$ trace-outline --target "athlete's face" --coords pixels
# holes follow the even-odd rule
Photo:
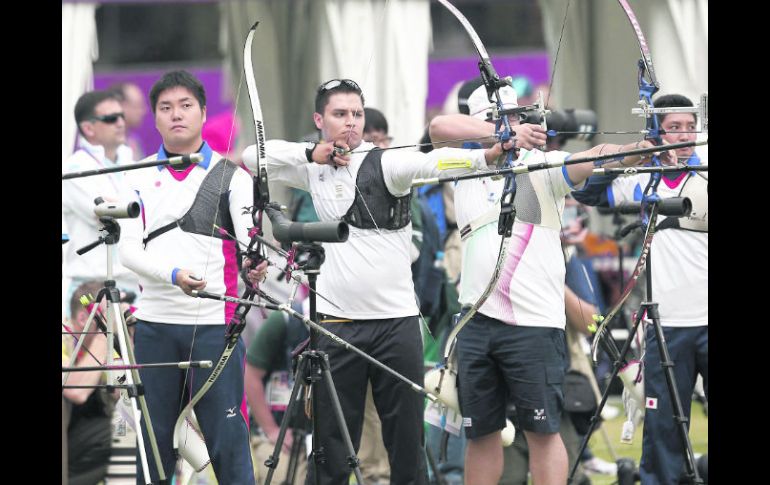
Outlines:
[[[675,113],[666,115],[661,124],[660,128],[667,132],[675,132],[662,135],[664,141],[671,144],[676,143],[696,141],[696,124],[695,115],[690,113]],[[687,160],[694,153],[694,147],[676,149],[676,155],[680,162]]]
[[[341,92],[330,95],[323,113],[313,113],[314,121],[317,128],[321,131],[321,135],[324,141],[330,141],[347,144],[352,149],[358,147],[362,140],[362,134],[365,121],[364,111],[360,96],[354,92]]]
[[[185,87],[177,86],[165,90],[159,95],[155,111],[155,119],[156,127],[162,137],[164,145],[169,151],[176,153],[194,153],[202,143],[202,127],[206,119],[206,108],[201,106],[191,91]]]

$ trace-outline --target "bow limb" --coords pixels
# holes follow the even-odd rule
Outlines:
[[[448,366],[455,348],[455,341],[459,332],[485,302],[496,286],[507,256],[507,248],[512,231],[513,222],[515,217],[515,210],[513,203],[516,189],[515,175],[506,176],[505,186],[501,199],[501,214],[498,223],[498,233],[502,236],[496,264],[491,279],[482,294],[469,310],[457,323],[448,337],[442,365],[442,376],[436,389],[440,389],[443,379],[443,367]],[[503,105],[499,89],[510,84],[505,80],[501,80],[493,66],[488,54],[476,31],[467,19],[453,4],[446,0],[439,0],[457,19],[469,35],[480,58],[478,65],[482,80],[487,90],[488,99],[492,101],[494,95],[496,112],[492,115],[499,118],[496,124],[496,131],[503,127],[499,142],[504,143],[510,139],[512,131],[506,115],[499,117],[499,112],[503,110]],[[512,148],[508,153],[504,167],[511,166],[515,156],[515,152]]]
[[[633,28],[639,44],[641,57],[638,63],[639,104],[644,108],[655,108],[651,97],[661,88],[656,78],[651,55],[646,39],[634,12],[627,0],[618,0]],[[661,135],[657,115],[648,112],[646,123],[646,132],[645,139],[650,140],[659,146],[664,144]],[[657,200],[657,188],[661,178],[661,173],[651,174],[649,182],[645,188],[643,202]],[[654,156],[652,162],[655,167],[660,165],[659,158]],[[642,213],[643,223],[647,224],[649,219],[645,213]]]
[[[607,337],[605,333],[611,321],[621,308],[637,284],[638,279],[645,267],[650,248],[655,231],[655,225],[658,213],[657,200],[658,202],[657,189],[661,177],[661,173],[652,173],[644,191],[643,202],[643,209],[640,214],[643,226],[646,226],[641,253],[635,265],[632,275],[619,299],[610,309],[604,317],[598,317],[599,324],[591,349],[592,357],[595,363],[598,357],[598,347],[600,342]],[[656,78],[651,54],[644,34],[633,10],[627,0],[618,0],[634,31],[639,45],[641,57],[638,63],[638,83],[640,104],[649,108],[654,108],[652,97],[660,88]],[[649,114],[646,121],[646,126],[644,131],[645,139],[653,141],[657,145],[663,145],[659,123],[656,114]],[[659,166],[660,162],[657,157],[653,157],[653,165]]]
[[[261,109],[258,97],[251,58],[251,49],[253,38],[258,22],[251,27],[247,37],[244,48],[244,72],[252,108],[257,139],[257,160],[256,171],[258,176],[254,178],[254,206],[250,209],[254,225],[249,234],[262,236],[262,215],[264,207],[269,200],[269,195],[267,187],[267,174],[265,168],[260,166],[259,160],[264,157],[264,132]],[[222,372],[237,345],[240,336],[246,325],[245,317],[251,307],[250,305],[239,304],[227,325],[225,347],[209,377],[181,412],[174,427],[173,446],[176,451],[188,440],[183,428],[194,407],[209,390]],[[252,261],[252,268],[257,266],[263,259],[263,248],[259,239],[252,237],[244,256]],[[241,299],[250,300],[257,295],[257,290],[246,279],[246,289]],[[243,271],[248,272],[248,268]]]

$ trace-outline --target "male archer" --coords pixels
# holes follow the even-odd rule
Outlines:
[[[374,144],[361,141],[365,123],[364,98],[359,85],[350,79],[334,79],[322,84],[317,90],[313,118],[323,141],[315,144],[271,140],[266,143],[266,166],[270,179],[310,192],[320,221],[344,220],[350,225],[350,236],[345,243],[324,245],[326,259],[318,279],[318,292],[327,296],[339,309],[322,300],[318,301],[318,316],[321,325],[417,384],[423,384],[423,348],[411,273],[411,236],[410,199],[412,179],[439,175],[441,167],[461,167],[447,170],[449,174],[482,168],[503,153],[499,143],[487,150],[439,149],[428,154],[378,149]],[[371,382],[374,402],[381,420],[383,440],[388,452],[392,485],[424,484],[427,479],[422,447],[423,397],[401,381],[338,346],[328,339],[320,338],[317,347],[328,354],[331,372],[354,448],[359,446],[363,421],[367,383]],[[321,462],[318,455],[310,466],[306,483],[346,484],[351,472],[342,437],[331,415],[331,400],[324,385],[315,389],[318,408],[327,414],[314,431],[323,448],[325,460]],[[245,149],[243,157],[248,167],[256,158],[256,146]]]
[[[202,127],[206,119],[206,94],[201,82],[185,70],[165,73],[153,86],[149,95],[156,126],[164,142],[157,153],[145,161],[195,153],[203,154],[204,162],[173,167],[169,166],[133,171],[130,181],[142,204],[142,217],[124,222],[121,258],[127,267],[138,274],[143,289],[141,306],[136,313],[135,351],[137,363],[197,360],[211,360],[216,364],[225,346],[226,325],[232,318],[236,305],[213,300],[193,299],[188,296],[196,289],[237,297],[239,268],[236,242],[214,228],[214,223],[242,241],[247,239],[251,220],[242,208],[253,205],[252,180],[246,172],[211,149],[202,138]],[[218,483],[252,485],[254,481],[245,404],[243,372],[245,344],[239,340],[229,360],[210,389],[194,407]],[[175,423],[184,404],[208,380],[211,369],[187,373],[171,368],[140,372],[165,475],[170,478],[176,461],[172,441]],[[255,283],[264,277],[267,265],[265,261],[247,273],[248,281]],[[159,480],[154,461],[149,458],[152,482]],[[136,483],[146,483],[140,471]],[[145,432],[145,446],[151,449]]]
[[[659,215],[655,238],[650,248],[653,301],[658,303],[660,321],[669,353],[675,364],[673,369],[678,392],[686,418],[690,417],[692,396],[697,376],[701,375],[705,392],[708,396],[708,179],[696,172],[688,172],[684,167],[681,171],[663,174],[657,192],[662,197],[689,197],[693,207],[689,216],[678,218]],[[641,483],[645,485],[677,483],[684,470],[684,453],[673,416],[673,407],[660,361],[659,344],[654,331],[647,331],[644,367],[645,416],[642,456],[640,466]],[[624,202],[639,201],[650,178],[650,173],[625,177],[592,176],[582,190],[574,193],[575,199],[586,204],[612,207]],[[692,113],[657,114],[664,142],[674,143],[696,140],[696,115]],[[653,103],[656,108],[693,106],[692,101],[681,94],[659,96]],[[676,149],[676,160],[682,165],[701,165],[701,161],[693,147]]]
[[[582,185],[595,166],[588,162],[516,175],[513,202],[515,215],[499,278],[486,300],[457,335],[458,393],[466,438],[465,482],[477,485],[498,484],[503,468],[501,431],[505,426],[507,401],[515,404],[520,428],[524,431],[530,450],[530,469],[534,485],[566,483],[568,458],[559,431],[563,396],[561,386],[567,366],[565,335],[565,266],[560,242],[561,220],[565,196]],[[489,285],[502,249],[498,225],[505,179],[482,178],[459,181],[455,189],[456,220],[462,237],[463,265],[461,276],[460,300],[464,314],[479,300]],[[433,143],[460,138],[466,139],[494,135],[496,131],[486,85],[481,85],[468,98],[469,115],[462,114],[438,116],[431,121],[430,134]],[[572,157],[593,156],[652,146],[648,141],[626,145],[601,145],[573,155],[562,151],[543,152],[532,147],[546,144],[544,129],[535,125],[518,125],[518,119],[508,114],[513,131],[526,129],[537,134],[538,142],[521,148],[516,164],[565,161]],[[503,111],[518,107],[516,92],[510,85],[498,89]],[[604,166],[630,166],[643,162],[638,155],[616,160]]]

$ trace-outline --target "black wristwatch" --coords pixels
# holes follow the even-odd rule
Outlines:
[[[309,144],[309,146],[305,151],[306,157],[308,162],[310,163],[314,163],[314,161],[312,158],[312,154],[315,148],[318,144],[316,143],[311,143],[313,144]]]

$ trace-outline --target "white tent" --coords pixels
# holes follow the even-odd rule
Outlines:
[[[76,126],[73,114],[75,104],[80,95],[93,88],[93,63],[98,57],[98,48],[94,13],[97,5],[93,3],[62,3],[62,10],[62,124],[62,161],[72,153],[76,137]]]

